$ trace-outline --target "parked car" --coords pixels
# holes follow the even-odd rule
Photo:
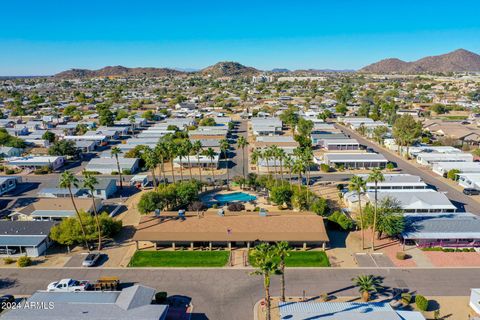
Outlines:
[[[480,190],[479,190],[472,188],[464,188],[463,191],[464,194],[467,195],[480,195]]]
[[[92,267],[97,263],[101,256],[101,254],[99,253],[89,253],[85,258],[81,265],[84,267]]]
[[[47,291],[64,292],[69,292],[86,291],[90,289],[91,288],[91,284],[86,280],[76,280],[68,278],[66,279],[62,279],[58,281],[50,283],[47,287]]]

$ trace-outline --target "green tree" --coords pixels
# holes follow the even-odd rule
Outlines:
[[[216,123],[214,118],[205,118],[203,119],[199,122],[200,127],[201,126],[216,126]]]
[[[378,197],[377,199],[378,191],[378,182],[382,182],[386,179],[385,178],[382,172],[378,169],[374,169],[369,175],[367,179],[368,182],[373,182],[374,184],[375,191],[374,192],[375,196],[374,207],[374,212],[372,230],[372,251],[375,251],[375,237],[376,227],[377,217],[377,213]]]
[[[400,147],[407,146],[407,155],[408,153],[408,147],[420,137],[422,133],[422,124],[414,119],[411,115],[405,114],[407,115],[403,115],[395,121],[392,131],[393,136]]]
[[[347,113],[348,109],[346,105],[347,104],[340,103],[342,104],[337,104],[335,108],[335,112],[339,114],[344,115]]]
[[[152,178],[154,190],[157,190],[157,180],[155,172],[159,159],[157,153],[149,147],[148,146],[144,148],[144,151],[142,156],[145,162],[146,167],[149,169],[152,175]]]
[[[353,279],[354,284],[359,288],[359,292],[360,292],[362,296],[362,300],[365,302],[369,302],[371,293],[377,292],[378,290],[381,286],[381,281],[379,278],[375,277],[372,275],[360,275]]]
[[[280,259],[279,266],[279,272],[281,276],[281,295],[280,300],[285,303],[285,259],[291,254],[289,253],[291,249],[287,241],[276,242],[276,254],[279,258]]]
[[[94,212],[94,215],[97,227],[98,237],[98,250],[100,251],[102,248],[102,232],[98,213],[95,201],[95,195],[94,197],[96,186],[98,183],[98,181],[95,176],[90,173],[86,172],[88,171],[84,171],[82,172],[83,176],[83,187],[89,190],[92,199],[92,203]]]
[[[458,179],[458,174],[459,174],[462,172],[458,169],[452,169],[450,170],[449,170],[447,174],[447,178],[452,180],[457,181]]]
[[[115,158],[119,175],[119,177],[120,189],[123,190],[122,172],[120,166],[119,159],[119,155],[123,153],[120,148],[116,147],[112,147],[111,150],[111,156]]]
[[[310,210],[318,215],[326,217],[329,211],[329,209],[328,204],[326,199],[319,197],[312,201],[310,205]]]
[[[289,205],[291,204],[291,198],[293,194],[292,190],[291,190],[290,186],[285,185],[281,185],[279,186],[273,186],[270,191],[270,197],[272,201],[278,205],[286,204]]]
[[[253,260],[252,266],[253,264],[255,267],[255,271],[250,274],[255,275],[259,275],[263,277],[263,282],[265,294],[266,312],[266,320],[271,320],[271,307],[270,288],[271,276],[277,274],[279,271],[279,263],[277,254],[275,246],[270,245],[267,243],[262,243],[254,248],[251,253],[251,257]]]
[[[42,135],[42,139],[45,140],[46,140],[50,143],[53,143],[55,141],[56,137],[56,136],[53,132],[49,131],[47,131]]]
[[[75,142],[70,140],[60,140],[53,143],[48,150],[48,154],[50,155],[59,156],[70,156],[74,157],[78,155],[78,150],[76,149]]]
[[[78,179],[74,176],[72,172],[68,171],[64,171],[61,175],[59,183],[59,187],[68,189],[68,190],[72,204],[76,213],[80,226],[85,244],[85,248],[89,248],[86,235],[85,227],[83,223],[82,218],[76,205],[72,191],[72,187],[78,187],[78,183],[79,183]]]
[[[242,169],[244,181],[246,179],[245,164],[246,166],[245,159],[245,148],[250,144],[244,136],[240,136],[238,139],[237,143],[237,147],[241,149],[242,149]]]
[[[166,206],[165,201],[159,193],[155,191],[151,191],[143,194],[142,195],[138,203],[138,209],[141,214],[149,214],[147,213],[153,212],[157,209],[162,210]]]
[[[261,174],[260,173],[259,168],[259,163],[262,157],[262,153],[261,149],[257,148],[251,152],[250,156],[252,164],[254,164],[256,167],[257,175]]]
[[[202,169],[200,165],[200,155],[202,151],[203,147],[203,146],[200,140],[197,140],[193,143],[192,148],[192,152],[194,152],[197,158],[197,164],[199,171],[199,177],[201,183],[202,181]]]
[[[383,138],[388,131],[388,128],[385,126],[377,126],[379,127],[375,127],[373,131],[373,135],[376,142],[380,144],[383,144]]]
[[[215,169],[213,163],[214,158],[215,160],[216,155],[215,151],[211,148],[207,148],[209,149],[205,150],[205,156],[210,159],[211,165],[212,180],[215,186]]]
[[[364,181],[362,177],[355,175],[350,179],[349,188],[352,191],[356,192],[358,197],[358,202],[360,218],[361,226],[362,250],[366,249],[365,248],[364,229],[363,221],[364,222],[362,209],[361,200],[361,193],[365,190],[366,186],[366,182]]]
[[[224,158],[226,162],[227,183],[227,188],[229,188],[229,166],[228,151],[230,147],[229,143],[227,139],[223,139],[219,141],[220,145],[220,149],[222,152],[224,156]]]

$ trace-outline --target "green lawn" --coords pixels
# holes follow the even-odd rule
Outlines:
[[[330,263],[327,256],[325,252],[321,251],[291,251],[289,257],[286,258],[285,262],[287,267],[330,267]],[[253,266],[255,266],[250,256],[249,262]]]
[[[132,258],[129,264],[129,267],[222,267],[226,265],[228,261],[229,255],[229,251],[137,251]]]

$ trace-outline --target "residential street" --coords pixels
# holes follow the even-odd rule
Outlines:
[[[361,144],[371,148],[377,152],[383,154],[389,161],[394,162],[406,173],[419,176],[427,183],[433,185],[441,192],[447,192],[447,196],[461,211],[464,210],[476,214],[480,214],[480,204],[466,195],[437,178],[436,174],[427,168],[420,168],[413,165],[404,159],[392,152],[386,152],[380,148],[377,144],[370,141],[354,131],[343,126],[337,125],[337,126],[353,138],[358,140]]]
[[[224,269],[80,269],[51,269],[29,268],[27,269],[4,269],[0,270],[1,284],[0,294],[31,294],[36,290],[45,289],[49,282],[64,278],[84,279],[94,281],[101,276],[119,276],[123,284],[137,282],[156,288],[160,291],[167,291],[169,295],[177,294],[192,297],[195,316],[191,319],[236,320],[252,319],[252,311],[254,304],[263,296],[263,283],[261,277],[250,275],[251,269],[228,270]],[[315,296],[326,293],[342,296],[351,296],[359,294],[352,284],[351,279],[360,274],[371,274],[384,277],[384,285],[393,288],[407,288],[427,296],[468,296],[470,288],[480,287],[480,269],[475,268],[467,269],[368,269],[342,269],[329,268],[325,269],[290,269],[286,271],[287,294],[291,296],[302,296],[305,289],[305,296]],[[272,280],[272,295],[278,295],[280,278],[275,276]]]

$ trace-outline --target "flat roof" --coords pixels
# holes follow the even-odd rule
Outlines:
[[[372,153],[326,153],[323,157],[329,161],[346,162],[389,162],[382,154]]]
[[[457,209],[449,200],[444,193],[438,192],[431,189],[425,189],[420,192],[417,190],[410,190],[409,192],[401,191],[383,191],[377,192],[378,201],[381,201],[386,198],[391,198],[395,199],[400,202],[402,209],[406,210],[413,209]],[[374,199],[376,193],[371,191],[366,194],[369,199]]]
[[[328,242],[329,239],[325,229],[323,218],[313,214],[296,215],[280,214],[269,214],[265,217],[254,214],[229,214],[222,216],[215,214],[207,214],[200,219],[195,215],[189,215],[183,220],[176,216],[166,217],[143,216],[133,239],[139,241],[217,241],[221,242],[232,241],[275,241]]]
[[[470,213],[448,213],[444,214],[437,214],[433,215],[421,214],[405,214],[405,222],[406,227],[402,235],[402,236],[407,239],[480,239],[480,217]]]

